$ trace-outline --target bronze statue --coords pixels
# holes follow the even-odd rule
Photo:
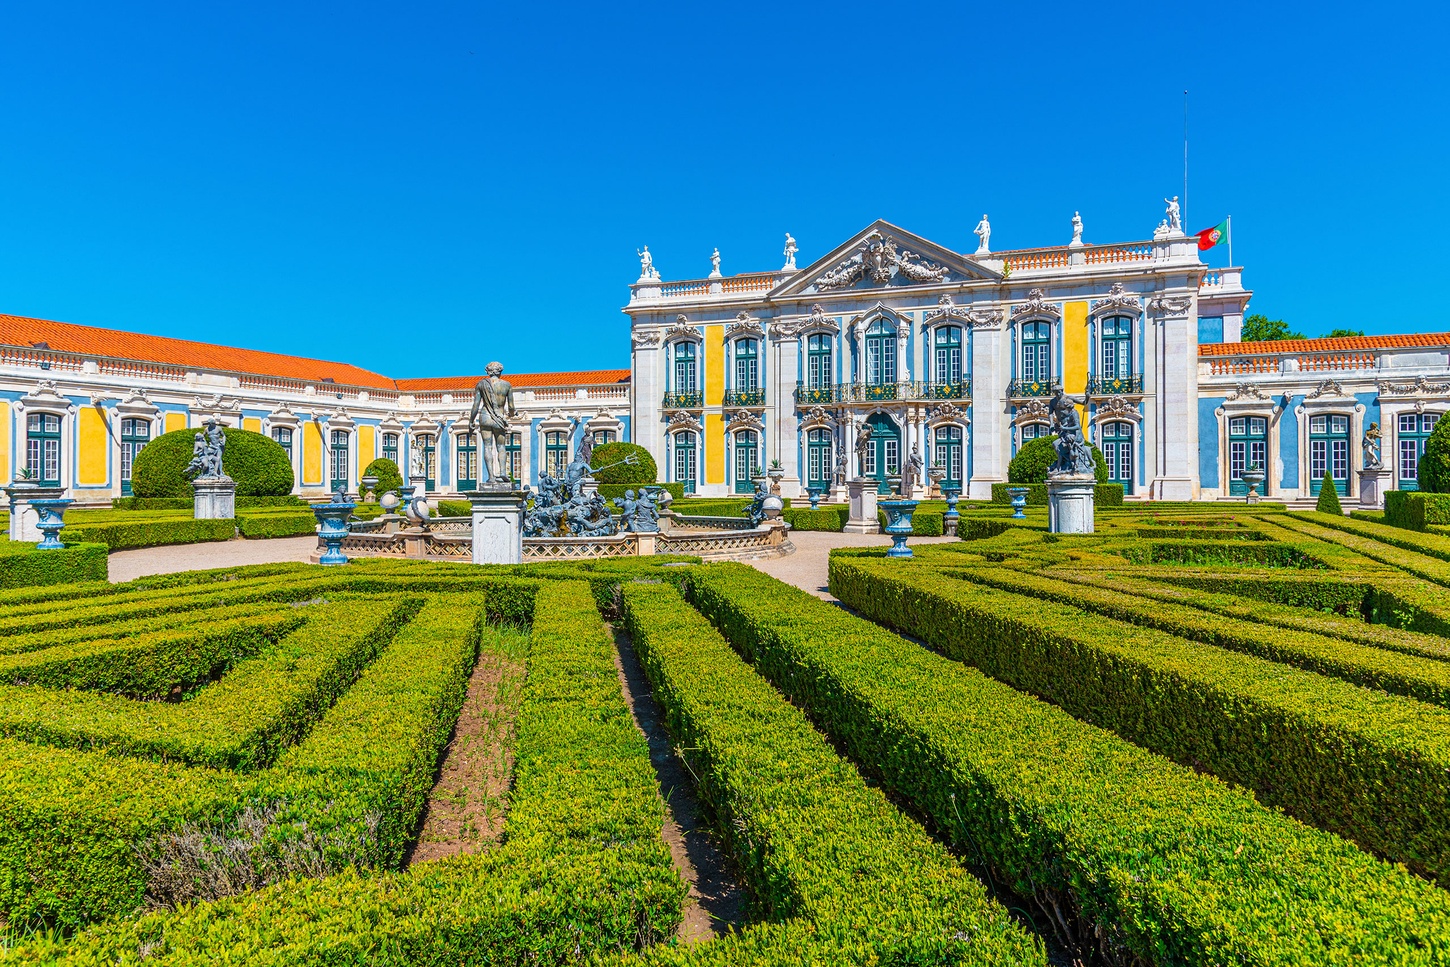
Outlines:
[[[510,383],[502,379],[503,365],[495,360],[486,366],[486,376],[477,383],[469,419],[471,428],[479,433],[483,464],[488,472],[488,482],[494,486],[507,482],[501,471],[501,454],[506,447],[510,421],[516,414]]]

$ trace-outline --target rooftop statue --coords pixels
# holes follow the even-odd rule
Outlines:
[[[1072,229],[1073,231],[1071,245],[1076,246],[1082,245],[1083,227],[1083,222],[1080,216],[1080,212],[1075,211],[1072,221]]]
[[[654,268],[652,256],[649,251],[647,244],[642,250],[637,250],[637,255],[639,256],[641,264],[641,280],[658,280],[660,277],[658,270]]]
[[[718,248],[715,248],[711,257],[712,270],[711,277],[720,277],[720,266],[721,258]]]
[[[477,383],[469,419],[470,427],[479,432],[484,467],[488,473],[488,483],[495,487],[504,485],[508,479],[501,473],[501,454],[506,447],[510,420],[516,416],[511,384],[501,377],[504,369],[501,363],[494,361],[485,367],[485,377]]]
[[[975,254],[978,255],[985,255],[990,254],[989,244],[991,232],[991,228],[987,214],[984,213],[981,220],[974,230],[974,234],[978,236],[980,240],[979,246]]]
[[[1057,437],[1057,461],[1048,469],[1049,476],[1082,475],[1094,475],[1095,463],[1091,450],[1084,437],[1075,401],[1066,395],[1059,385],[1049,403],[1053,431]]]
[[[787,232],[784,252],[785,256],[785,262],[783,270],[793,270],[797,268],[796,263],[796,255],[798,248],[795,239]]]
[[[196,433],[194,439],[193,456],[183,474],[189,479],[226,477],[223,467],[223,456],[226,442],[225,433],[219,422],[213,417],[205,422],[205,431]]]
[[[1173,196],[1172,199],[1165,198],[1166,208],[1166,218],[1169,229],[1175,232],[1182,232],[1181,214],[1178,196]]]

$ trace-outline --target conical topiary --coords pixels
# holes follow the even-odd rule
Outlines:
[[[1343,514],[1336,486],[1330,472],[1326,470],[1321,485],[1316,506],[1316,511],[1342,516]]]

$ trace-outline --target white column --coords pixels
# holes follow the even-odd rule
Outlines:
[[[972,471],[964,496],[972,500],[990,500],[992,484],[1006,482],[1007,455],[1010,450],[1009,428],[1006,413],[1006,390],[1010,369],[1006,348],[1009,337],[1008,331],[999,323],[990,327],[975,327],[971,335],[972,397],[972,421],[970,429]]]
[[[1156,374],[1157,402],[1157,418],[1154,423],[1159,451],[1157,460],[1158,474],[1150,488],[1156,499],[1166,500],[1193,500],[1197,495],[1197,349],[1196,314],[1187,308],[1188,296],[1184,293],[1185,309],[1175,311],[1171,308],[1161,315],[1159,369]]]
[[[768,442],[772,459],[779,459],[786,472],[781,482],[782,496],[795,497],[804,495],[802,481],[805,476],[800,465],[799,421],[793,393],[800,377],[800,336],[775,341],[775,360],[769,385],[773,387],[768,403],[775,415],[772,437]]]

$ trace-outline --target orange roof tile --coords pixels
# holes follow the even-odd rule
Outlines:
[[[1199,345],[1199,356],[1244,355],[1272,353],[1297,353],[1361,351],[1405,348],[1450,346],[1450,333],[1410,333],[1347,337],[1206,344]]]
[[[481,377],[451,377],[396,380],[349,364],[275,353],[4,314],[0,314],[0,345],[33,348],[41,344],[56,352],[159,363],[199,370],[223,371],[319,382],[329,379],[340,384],[411,391],[471,389]],[[630,373],[626,368],[594,371],[508,375],[509,382],[520,388],[582,386],[628,382]]]

